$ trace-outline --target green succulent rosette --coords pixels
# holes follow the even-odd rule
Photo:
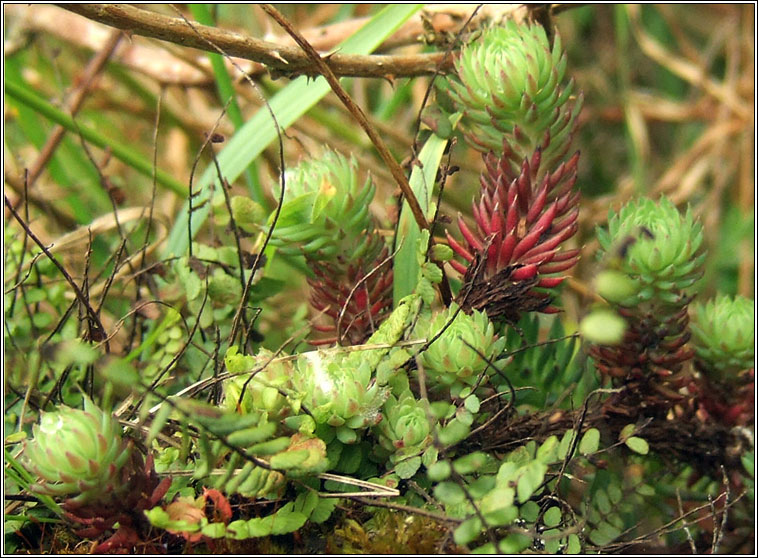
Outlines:
[[[407,376],[403,373],[399,373],[391,381],[393,391],[383,405],[383,419],[375,428],[378,438],[383,449],[391,455],[390,459],[394,462],[407,456],[419,453],[432,442],[430,422],[423,402],[416,399],[410,388]]]
[[[416,330],[422,338],[432,339],[452,320],[450,324],[438,338],[424,351],[420,355],[420,361],[423,366],[429,382],[441,386],[450,387],[452,392],[456,392],[466,385],[473,385],[481,373],[489,366],[479,353],[491,361],[495,360],[504,347],[505,339],[496,337],[493,325],[484,313],[475,310],[468,314],[458,310],[458,305],[454,303],[447,309],[439,313],[428,322],[420,320]]]
[[[372,370],[367,360],[358,363],[343,351],[323,351],[319,350],[300,354],[295,363],[292,378],[293,389],[317,425],[326,425],[336,428],[336,434],[342,443],[353,443],[359,440],[355,430],[372,426],[382,420],[380,409],[389,395],[389,389],[378,385],[372,376]]]
[[[755,318],[754,301],[741,296],[732,297],[723,295],[702,304],[697,303],[692,305],[690,326],[692,334],[692,345],[701,370],[711,379],[721,382],[731,383],[738,381],[737,374],[754,366],[754,345],[755,341],[754,330]]]
[[[120,472],[129,459],[133,448],[122,439],[122,431],[116,420],[85,397],[83,411],[62,405],[55,411],[42,413],[40,423],[33,426],[33,438],[24,447],[24,458],[30,469],[41,479],[30,486],[30,490],[39,494],[72,497],[71,502],[77,504],[104,503],[113,498],[121,487]]]
[[[703,238],[703,226],[694,220],[690,209],[683,217],[670,200],[662,198],[657,202],[644,198],[625,205],[618,214],[610,211],[608,230],[598,228],[597,237],[602,249],[601,256],[606,256],[608,269],[598,277],[597,286],[599,294],[611,302],[627,308],[633,308],[650,301],[679,306],[686,304],[688,297],[696,292],[696,283],[702,275],[705,252],[701,250]]]
[[[255,356],[238,354],[238,347],[230,347],[225,357],[226,370],[233,374],[241,374],[231,378],[224,383],[224,407],[231,410],[239,410],[244,414],[257,411],[266,413],[270,420],[280,420],[289,416],[292,410],[285,394],[291,392],[291,383],[292,367],[290,363],[274,359],[274,353],[262,348]],[[247,383],[244,396],[240,397]]]
[[[376,190],[370,177],[361,183],[354,158],[348,159],[334,151],[326,151],[320,158],[306,160],[286,173],[284,202],[272,238],[272,243],[286,252],[327,259],[343,256],[351,260],[371,256],[370,251],[380,249],[375,236],[366,233],[374,230],[374,224],[368,208]]]
[[[457,109],[463,113],[462,125],[471,146],[484,152],[502,153],[504,140],[509,144],[518,165],[539,146],[543,146],[542,156],[547,168],[562,157],[568,149],[576,117],[582,106],[582,96],[572,100],[574,88],[573,79],[564,85],[566,58],[562,51],[560,37],[556,34],[552,49],[543,27],[536,24],[519,24],[509,20],[504,25],[485,29],[479,38],[463,47],[455,64],[457,77],[449,80],[449,93]]]

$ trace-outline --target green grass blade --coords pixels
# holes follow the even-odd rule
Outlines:
[[[61,125],[69,131],[75,133],[80,132],[85,140],[101,148],[109,148],[114,156],[145,176],[152,178],[153,174],[153,163],[136,151],[125,145],[110,139],[93,129],[83,125],[76,126],[71,116],[58,109],[38,95],[27,90],[22,86],[12,80],[5,79],[5,93],[20,103],[22,103],[47,118]],[[181,195],[186,195],[187,190],[186,186],[164,171],[158,169],[156,173],[157,183]]]
[[[227,106],[227,114],[237,132],[244,124],[244,119],[236,97],[236,92],[222,54],[208,52],[207,55],[214,73],[217,88],[222,106]],[[256,162],[252,161],[250,167],[246,169],[245,176],[248,184],[252,199],[265,207],[267,204],[258,175]],[[200,24],[212,26],[216,23],[207,4],[190,4],[189,8],[192,15]]]
[[[71,136],[65,136],[48,163],[47,170],[54,181],[66,189],[64,199],[75,219],[80,223],[90,223],[94,217],[110,207],[110,203],[107,195],[100,185],[98,176],[91,163],[83,154],[80,146],[71,141]],[[10,105],[16,108],[19,117],[14,120],[19,129],[29,142],[39,149],[44,146],[52,129],[48,129],[43,119],[32,109],[21,103],[11,101]],[[30,87],[23,78],[23,69],[28,62],[28,56],[18,55],[7,60],[5,66],[6,79],[12,80],[26,88]]]
[[[404,201],[397,228],[396,244],[399,248],[393,262],[393,298],[395,307],[401,299],[413,292],[418,281],[419,266],[417,258],[417,242],[420,236],[420,230],[406,202]],[[448,140],[432,134],[426,142],[419,155],[420,165],[414,165],[409,183],[427,219],[431,220],[433,216],[429,214],[429,209],[432,199],[433,189],[438,168]]]
[[[420,267],[417,258],[417,242],[420,236],[420,230],[407,204],[404,201],[399,218],[396,239],[396,246],[400,248],[394,258],[393,269],[393,299],[395,307],[401,299],[413,292],[417,284]],[[424,145],[419,155],[420,165],[414,165],[409,183],[427,219],[431,221],[434,216],[430,210],[436,176],[448,139],[444,139],[432,133]],[[457,113],[451,120],[454,128],[460,118]]]
[[[236,93],[233,87],[232,81],[224,63],[223,55],[210,52],[206,54],[211,64],[214,74],[218,91],[223,105],[231,98],[227,111],[228,116],[235,128],[241,127],[244,123],[241,111],[236,99]],[[189,8],[192,15],[199,23],[210,26],[215,25],[208,4],[190,4]]]
[[[268,110],[263,106],[230,140],[226,146],[217,156],[224,177],[230,182],[236,180],[259,154],[277,138],[277,132]],[[305,113],[331,90],[324,78],[311,79],[304,76],[293,81],[279,93],[269,100],[269,104],[281,128],[285,129]],[[422,5],[392,5],[384,8],[363,27],[339,46],[339,52],[346,54],[367,54],[373,51],[405,21],[419,9]],[[211,186],[217,179],[215,167],[211,164],[193,187],[193,191],[199,193],[192,206],[199,207],[192,215],[192,233],[196,233],[207,217],[210,208],[206,201],[210,198]],[[165,255],[184,255],[188,249],[188,205],[185,204],[170,234]]]

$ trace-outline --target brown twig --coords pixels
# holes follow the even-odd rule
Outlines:
[[[446,515],[435,513],[425,509],[390,502],[386,502],[379,500],[355,496],[347,498],[369,506],[386,508],[391,510],[400,511],[425,517],[447,524],[459,524],[463,522],[463,519],[451,517]]]
[[[4,175],[4,181],[19,198],[25,198],[29,202],[33,203],[48,216],[53,218],[63,230],[68,230],[77,226],[77,222],[69,215],[60,210],[57,205],[48,197],[46,197],[35,191],[25,192],[24,179],[16,174],[11,172],[6,168]]]
[[[212,51],[208,44],[213,43],[225,51],[228,55],[264,64],[270,69],[289,74],[317,75],[323,73],[314,68],[312,59],[299,48],[272,43],[230,31],[193,23],[192,28],[180,18],[174,18],[124,4],[65,4],[60,7],[101,23],[139,35],[154,38],[205,51]],[[334,74],[342,76],[367,77],[410,76],[429,75],[441,68],[449,71],[452,67],[452,59],[441,53],[434,53],[407,55],[356,55],[335,53],[329,57],[327,64]]]

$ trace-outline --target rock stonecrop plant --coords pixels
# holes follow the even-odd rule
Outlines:
[[[169,477],[160,482],[154,470],[152,456],[144,461],[132,443],[123,439],[121,428],[114,417],[98,408],[89,398],[84,397],[84,411],[62,405],[55,411],[43,413],[39,424],[33,427],[33,439],[25,445],[24,455],[30,469],[40,480],[29,488],[37,494],[68,498],[62,504],[66,518],[85,526],[77,531],[82,536],[97,538],[112,529],[115,533],[96,547],[94,552],[104,552],[114,549],[128,549],[142,540],[137,532],[147,524],[142,512],[160,501],[172,483]]]
[[[701,410],[727,424],[749,424],[754,416],[754,342],[755,314],[754,301],[741,296],[720,296],[703,304],[697,302],[691,306],[692,343],[695,354],[695,364],[701,376],[695,387],[701,406]]]
[[[40,423],[33,426],[33,440],[26,445],[25,454],[32,471],[40,477],[40,481],[30,488],[36,493],[57,496],[70,496],[69,505],[83,505],[95,502],[102,503],[121,497],[124,490],[120,474],[135,448],[122,439],[121,429],[115,419],[96,406],[86,397],[84,410],[61,406],[55,411],[42,413]]]
[[[432,425],[426,403],[416,398],[410,387],[408,377],[404,372],[395,376],[391,382],[392,392],[384,404],[383,409],[383,419],[373,428],[378,437],[379,446],[374,448],[374,452],[389,460],[393,464],[422,453],[432,442]]]
[[[579,256],[579,249],[566,249],[561,245],[577,232],[579,193],[574,190],[578,153],[536,183],[537,172],[541,165],[541,150],[537,150],[530,159],[525,159],[518,174],[512,174],[506,145],[506,154],[499,158],[491,153],[485,156],[486,169],[481,178],[481,197],[472,207],[477,229],[473,232],[459,215],[458,224],[466,245],[457,242],[448,232],[448,243],[466,263],[452,261],[451,266],[464,275],[464,285],[458,298],[462,308],[484,310],[492,320],[502,318],[515,323],[523,312],[534,311],[553,313],[557,311],[548,292],[566,279],[561,274],[574,266]]]
[[[237,347],[231,347],[227,352],[225,359],[227,370],[233,374],[238,374],[224,383],[224,406],[228,409],[238,410],[244,414],[257,411],[266,413],[268,418],[275,420],[280,420],[291,414],[291,408],[286,399],[286,395],[291,389],[291,367],[288,363],[276,362],[274,353],[262,348],[255,357],[247,355],[239,355]],[[240,397],[244,388],[244,396]]]
[[[513,166],[512,171],[518,174],[522,161],[541,147],[543,163],[547,169],[553,169],[568,151],[577,116],[582,107],[582,96],[574,97],[574,79],[565,84],[566,57],[562,50],[560,38],[556,33],[552,49],[543,27],[537,24],[520,24],[510,21],[501,26],[486,28],[477,40],[463,47],[455,63],[456,79],[449,80],[451,96],[458,110],[463,113],[462,125],[467,139],[472,146],[485,153],[491,151],[500,154],[505,142],[511,147],[510,162]]]
[[[442,331],[441,335],[435,339],[427,349],[420,354],[419,358],[427,377],[428,384],[433,388],[449,388],[452,395],[456,396],[464,386],[473,386],[490,365],[487,361],[494,362],[504,347],[505,339],[496,335],[494,326],[485,313],[475,310],[468,314],[462,312],[454,302],[446,311],[439,312],[430,322],[419,321],[417,331],[424,337],[430,340]]]
[[[486,311],[490,318],[516,322],[524,311],[556,312],[549,292],[566,278],[556,274],[567,271],[577,262],[579,251],[562,247],[577,231],[579,193],[574,189],[579,153],[561,162],[569,148],[582,100],[572,100],[573,81],[562,87],[566,63],[558,37],[551,51],[544,29],[537,25],[517,25],[512,22],[501,27],[484,30],[481,40],[464,47],[456,64],[458,80],[451,80],[452,96],[458,110],[463,113],[462,125],[471,144],[483,150],[486,169],[480,177],[480,195],[472,207],[477,229],[473,232],[459,215],[458,224],[466,244],[459,243],[448,233],[449,246],[466,262],[451,261],[453,268],[464,275],[464,285],[457,300],[465,310],[477,309]]]
[[[754,301],[741,296],[733,297],[722,295],[705,303],[696,303],[692,305],[691,312],[692,319],[691,328],[693,336],[692,340],[697,368],[712,381],[727,384],[735,382],[739,374],[753,367],[754,363],[755,325],[755,314]]]
[[[346,158],[335,152],[327,151],[319,158],[305,161],[287,173],[285,200],[271,241],[282,250],[292,254],[303,254],[314,276],[308,278],[312,306],[330,318],[330,323],[315,326],[318,331],[334,333],[332,337],[311,342],[318,345],[336,342],[343,344],[357,344],[365,341],[377,327],[392,304],[392,266],[385,243],[377,232],[374,220],[369,210],[375,190],[371,177],[360,183],[355,160]]]
[[[327,425],[336,429],[336,435],[342,443],[353,443],[359,439],[356,430],[375,425],[382,420],[380,409],[388,395],[388,390],[378,385],[372,377],[372,371],[366,360],[361,363],[340,352],[312,351],[300,355],[293,366],[292,377],[293,390],[302,397],[302,404],[307,408],[317,425]]]
[[[599,257],[605,257],[606,269],[596,279],[597,290],[627,321],[628,327],[621,344],[614,346],[593,345],[591,352],[601,373],[620,382],[644,378],[653,380],[653,386],[673,400],[680,398],[672,389],[683,386],[683,378],[676,375],[693,353],[686,344],[690,337],[687,308],[697,290],[696,283],[702,275],[705,254],[702,249],[703,229],[688,210],[683,217],[669,200],[663,198],[657,202],[644,198],[625,205],[618,214],[610,212],[608,231],[599,229],[597,235],[602,250]]]

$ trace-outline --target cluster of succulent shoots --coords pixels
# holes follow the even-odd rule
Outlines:
[[[692,345],[695,353],[695,365],[700,375],[693,387],[699,402],[698,414],[704,419],[710,417],[728,425],[749,425],[754,417],[754,340],[755,318],[754,301],[741,296],[720,296],[703,304],[697,303],[692,305],[691,316]]]
[[[330,337],[311,342],[315,344],[339,343],[346,345],[360,344],[368,338],[392,306],[392,267],[386,244],[376,230],[376,225],[369,209],[375,190],[370,176],[363,184],[359,179],[355,161],[332,151],[327,151],[319,158],[304,161],[287,173],[284,203],[271,241],[285,252],[304,255],[313,275],[308,280],[311,291],[311,305],[328,317],[330,323],[314,326],[319,331],[331,333]]]
[[[380,409],[388,395],[387,390],[377,384],[372,376],[373,372],[367,361],[341,352],[320,350],[301,354],[295,362],[292,375],[292,384],[295,392],[303,395],[302,403],[307,408],[317,425],[325,425],[335,428],[335,433],[340,442],[350,444],[358,441],[359,437],[356,431],[376,424],[382,420]]]
[[[242,374],[224,382],[225,395],[224,406],[246,414],[254,412],[266,413],[266,417],[273,420],[284,420],[304,407],[314,428],[332,429],[341,443],[349,444],[359,440],[357,431],[377,424],[383,418],[380,410],[388,395],[388,390],[374,381],[370,362],[361,356],[332,349],[300,353],[296,359],[275,359],[273,353],[263,349],[255,356],[239,355],[234,346],[228,350],[225,360],[229,372]],[[243,372],[253,372],[252,378]]]
[[[627,322],[627,329],[620,344],[612,346],[595,345],[590,350],[599,371],[619,384],[642,379],[664,397],[663,401],[671,402],[682,398],[678,391],[688,380],[681,371],[684,363],[692,358],[693,352],[686,343],[690,340],[688,306],[697,290],[697,281],[702,277],[705,254],[702,249],[703,229],[689,210],[682,216],[670,200],[663,198],[656,202],[647,198],[628,203],[618,213],[610,212],[608,230],[598,229],[597,237],[601,247],[600,257],[604,259],[606,269],[597,276],[596,289]]]
[[[573,97],[573,81],[563,85],[566,62],[557,35],[552,50],[544,30],[538,25],[509,23],[501,27],[486,29],[478,41],[464,47],[456,63],[457,77],[450,80],[450,96],[462,115],[461,125],[469,144],[484,152],[485,170],[480,177],[481,189],[472,206],[476,227],[473,231],[459,215],[458,223],[464,242],[459,242],[448,233],[449,245],[465,262],[453,261],[450,265],[465,276],[458,300],[464,310],[484,310],[492,320],[516,321],[524,311],[556,312],[549,291],[566,279],[561,275],[577,262],[579,250],[565,248],[563,244],[577,232],[579,193],[574,189],[579,153],[566,159],[582,102],[581,95]]]
[[[58,497],[69,497],[61,504],[68,519],[85,526],[77,532],[81,536],[97,538],[113,528],[117,531],[95,548],[95,552],[104,552],[120,548],[127,549],[141,541],[138,530],[147,523],[141,513],[160,501],[170,486],[170,479],[159,480],[154,470],[151,455],[145,461],[133,445],[122,437],[121,429],[114,417],[99,408],[85,396],[83,411],[62,405],[55,411],[42,413],[40,423],[33,427],[33,438],[25,445],[24,458],[29,468],[40,479],[29,487],[33,493]]]

